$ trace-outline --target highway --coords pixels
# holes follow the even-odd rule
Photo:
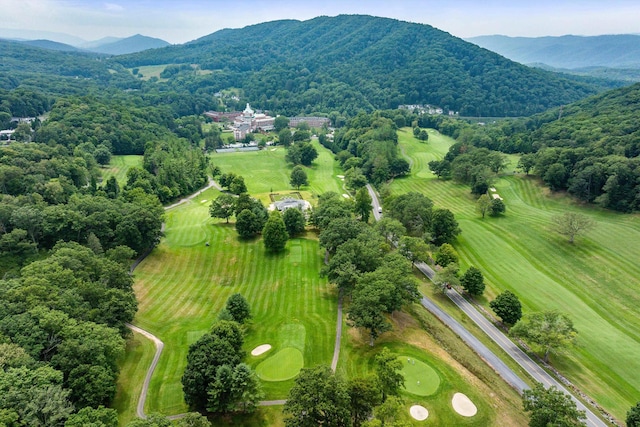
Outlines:
[[[446,289],[446,295],[497,344],[525,370],[533,378],[547,387],[553,386],[569,395],[575,401],[578,408],[586,413],[586,424],[590,427],[607,427],[608,425],[597,416],[562,385],[534,361],[454,289]],[[521,393],[529,388],[525,382],[494,353],[489,349],[456,320],[441,309],[432,300],[421,294],[421,305],[441,320],[444,324],[448,326],[509,384]],[[382,216],[377,194],[369,183],[367,188],[372,200],[372,208],[375,219],[379,220]],[[420,262],[415,265],[431,281],[435,275],[434,271],[425,263]]]

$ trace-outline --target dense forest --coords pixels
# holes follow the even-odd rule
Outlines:
[[[327,113],[333,111],[353,117],[359,110],[395,108],[400,104],[432,104],[470,116],[524,116],[577,100],[595,92],[594,86],[568,80],[555,74],[522,66],[427,25],[413,24],[385,18],[343,15],[336,17],[320,17],[307,21],[284,20],[255,25],[236,30],[225,29],[187,44],[116,57],[110,61],[131,68],[146,65],[175,64],[194,64],[213,73],[197,78],[188,69],[172,77],[199,82],[207,81],[219,90],[232,87],[242,88],[245,95],[256,107],[290,115],[320,111]]]

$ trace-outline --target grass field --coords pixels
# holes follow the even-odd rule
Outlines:
[[[335,318],[337,299],[334,289],[319,276],[322,254],[314,237],[290,240],[284,255],[266,255],[261,240],[240,242],[232,225],[210,219],[207,204],[220,193],[211,188],[186,204],[166,212],[166,238],[135,271],[135,286],[140,308],[134,323],[156,335],[165,342],[165,350],[152,381],[145,411],[172,414],[186,411],[180,381],[189,345],[206,333],[231,293],[240,292],[248,299],[255,316],[248,328],[245,346],[247,363],[268,377],[263,382],[267,399],[284,398],[293,383],[283,366],[295,371],[301,367],[330,363],[335,339]],[[416,305],[415,318],[401,313],[394,314],[395,332],[385,335],[373,349],[367,345],[367,340],[345,323],[338,372],[345,375],[365,375],[372,372],[372,356],[385,345],[400,354],[423,361],[434,369],[441,381],[436,394],[429,396],[405,395],[407,411],[413,403],[420,402],[430,409],[433,425],[463,425],[478,426],[495,425],[518,426],[526,422],[521,414],[519,396],[504,383],[446,328]],[[250,192],[268,196],[269,191],[288,191],[289,166],[284,164],[284,152],[282,150],[215,155],[214,160],[224,172],[233,171],[245,177]],[[122,424],[134,417],[139,384],[144,376],[144,362],[152,357],[153,345],[149,342],[144,348],[136,340],[129,345],[132,350],[123,361],[119,392],[116,401]],[[320,156],[308,171],[312,185],[303,196],[331,191],[342,192],[330,152],[318,146]],[[240,425],[255,426],[282,425],[281,407],[264,408],[251,417],[237,417],[216,421],[216,425]],[[459,416],[451,410],[450,398],[457,391],[467,394],[479,408],[479,415],[468,419]],[[272,344],[272,349],[257,357],[249,355],[251,350],[262,344]]]
[[[286,152],[283,147],[271,147],[264,150],[252,152],[218,153],[211,155],[212,162],[221,168],[223,173],[233,172],[244,177],[249,192],[253,197],[257,197],[266,204],[271,203],[268,196],[270,192],[281,192],[292,191],[296,190],[289,185],[290,176],[293,166],[286,163],[284,159]],[[330,191],[343,193],[342,182],[337,176],[340,172],[334,164],[333,154],[314,140],[313,145],[317,149],[319,156],[310,167],[304,167],[308,177],[309,185],[299,188],[304,199],[315,205],[318,195]]]
[[[115,176],[118,183],[122,188],[126,183],[127,179],[126,175],[128,170],[133,167],[142,167],[143,160],[143,156],[137,155],[113,155],[109,164],[109,165],[101,169],[102,173],[103,183],[105,183],[111,176]]]
[[[453,140],[431,132],[427,145],[414,140],[409,131],[400,131],[400,144],[407,157],[413,160],[414,168],[410,177],[394,181],[391,187],[395,194],[418,190],[431,198],[437,206],[454,211],[463,231],[455,245],[461,257],[463,269],[472,264],[482,269],[489,287],[480,302],[485,305],[502,290],[510,289],[520,297],[526,312],[556,309],[570,315],[579,333],[578,345],[565,354],[552,357],[552,363],[582,389],[617,417],[622,420],[628,408],[640,399],[640,336],[640,319],[637,315],[640,269],[637,260],[640,249],[640,223],[638,215],[625,215],[577,204],[565,195],[550,194],[534,178],[509,174],[494,183],[498,193],[504,198],[507,209],[505,217],[481,219],[475,212],[474,198],[470,196],[468,187],[438,180],[428,170],[427,162],[442,157]],[[597,221],[597,228],[571,245],[561,236],[550,231],[550,217],[566,211],[581,212]]]

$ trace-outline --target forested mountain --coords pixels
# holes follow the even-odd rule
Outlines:
[[[160,39],[136,34],[136,35],[96,46],[88,48],[87,49],[94,52],[112,55],[117,55],[133,53],[141,51],[169,46],[169,43]]]
[[[586,37],[569,35],[558,37],[540,37],[536,38],[518,37],[511,37],[499,35],[473,37],[466,40],[482,47],[498,53],[510,59],[524,64],[541,63],[557,68],[564,68],[571,69],[589,67],[630,68],[640,68],[640,35],[607,35]]]
[[[38,40],[33,40],[23,41],[22,43],[30,46],[37,47],[45,49],[61,51],[68,52],[76,52],[80,50],[73,46],[66,44],[44,39],[40,39]]]
[[[202,69],[214,71],[199,80],[184,73],[175,75],[173,79],[194,79],[192,86],[209,85],[219,90],[234,87],[243,88],[245,97],[258,107],[289,115],[319,111],[336,111],[352,117],[361,109],[397,108],[398,104],[431,104],[469,116],[517,116],[528,115],[577,100],[596,92],[594,87],[562,78],[552,73],[522,66],[430,26],[368,16],[344,15],[336,17],[319,17],[306,21],[282,20],[235,29],[222,30],[187,44],[118,57],[113,60],[130,68],[146,65],[173,64],[197,64]]]

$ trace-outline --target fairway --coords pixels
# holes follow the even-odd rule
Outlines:
[[[134,323],[151,332],[165,342],[165,349],[151,383],[146,411],[173,414],[185,412],[187,408],[183,401],[180,379],[185,366],[188,347],[210,328],[230,294],[239,292],[249,301],[254,317],[249,326],[244,348],[248,353],[258,345],[266,343],[278,344],[280,349],[288,347],[296,349],[301,355],[299,359],[313,366],[320,363],[330,363],[335,335],[336,300],[325,279],[318,276],[322,258],[316,240],[296,239],[288,243],[296,249],[293,260],[288,251],[281,255],[267,255],[261,240],[239,241],[233,225],[211,219],[208,213],[208,204],[200,201],[214,199],[218,193],[212,188],[186,204],[166,212],[166,238],[135,271],[135,288],[139,302],[139,310]],[[268,399],[285,398],[290,382],[264,383]],[[285,337],[282,331],[298,331]],[[246,363],[258,364],[250,356]]]
[[[127,181],[127,173],[130,168],[135,167],[142,167],[143,161],[143,156],[139,155],[113,155],[109,164],[109,165],[101,169],[103,184],[113,175],[122,189]]]
[[[448,208],[454,212],[463,232],[454,244],[460,255],[463,270],[472,264],[481,269],[489,286],[480,301],[489,311],[488,302],[505,289],[513,291],[523,303],[523,312],[530,312],[554,309],[569,314],[579,332],[577,346],[563,355],[552,356],[552,363],[573,382],[621,420],[627,411],[640,398],[640,319],[637,315],[640,269],[637,259],[640,252],[640,223],[638,215],[626,215],[578,205],[566,196],[551,194],[530,176],[507,174],[493,185],[505,201],[507,212],[504,217],[481,219],[475,212],[475,200],[470,194],[468,187],[438,180],[426,170],[429,159],[440,159],[446,151],[446,142],[453,143],[451,139],[431,133],[428,144],[419,143],[405,130],[399,132],[401,148],[415,162],[411,177],[395,180],[391,186],[395,195],[417,190],[431,198],[438,207]],[[567,211],[575,211],[589,216],[597,222],[597,227],[586,236],[578,238],[575,245],[567,244],[566,239],[550,230],[551,216]]]
[[[407,392],[420,396],[429,396],[436,393],[440,385],[440,377],[436,371],[429,365],[417,359],[403,355],[398,357],[403,366],[401,371],[405,380],[404,386]]]

